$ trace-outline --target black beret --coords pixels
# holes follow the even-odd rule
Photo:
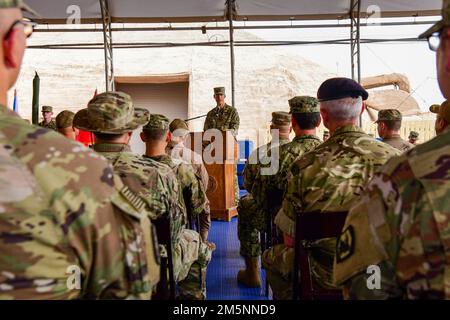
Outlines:
[[[367,99],[369,95],[367,91],[357,82],[351,79],[342,77],[338,77],[329,79],[322,83],[317,92],[317,97],[320,102],[322,101],[335,100],[348,97],[356,98],[360,96],[362,97],[363,101]]]

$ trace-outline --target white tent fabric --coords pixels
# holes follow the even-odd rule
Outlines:
[[[109,5],[113,22],[194,22],[221,21],[226,20],[226,0],[109,0]],[[338,19],[348,18],[351,0],[236,0],[235,20],[292,20]],[[43,18],[38,20],[43,23],[64,23],[75,11],[80,10],[81,23],[101,22],[101,13],[99,0],[27,0],[26,2],[39,13]],[[398,17],[439,15],[443,0],[361,0],[361,10],[362,16],[375,12],[375,17],[379,11],[380,17]]]

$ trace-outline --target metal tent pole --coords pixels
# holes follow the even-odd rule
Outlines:
[[[113,50],[112,38],[111,23],[111,16],[110,14],[108,0],[99,0],[101,9],[103,29],[104,45],[105,67],[105,77],[106,91],[115,91],[114,76]]]
[[[230,47],[230,53],[231,75],[231,82],[232,100],[232,104],[235,108],[236,107],[235,102],[235,65],[234,44],[234,38],[233,19],[234,13],[236,9],[235,6],[235,0],[227,0],[227,13],[229,24],[229,35],[230,39],[229,43]]]
[[[359,0],[351,0],[350,17],[351,22],[350,26],[350,30],[351,58],[351,73],[352,79],[360,83],[361,79],[361,74],[360,51],[360,23],[361,1]],[[362,114],[359,119],[359,125],[362,126]]]

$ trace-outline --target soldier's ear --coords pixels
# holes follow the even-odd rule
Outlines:
[[[143,143],[144,142],[145,143],[146,142],[146,138],[144,132],[141,132],[140,135],[140,137]]]

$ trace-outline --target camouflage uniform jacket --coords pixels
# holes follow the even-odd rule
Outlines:
[[[41,123],[40,121],[39,126],[57,131],[57,128],[55,120],[52,119],[48,124],[45,124],[43,120]]]
[[[84,298],[123,298],[152,290],[147,283],[146,245],[140,222],[145,211],[127,190],[107,162],[94,152],[51,131],[28,124],[4,106],[0,106],[0,155],[1,159],[0,182],[0,299],[61,299]],[[81,290],[69,289],[70,275],[75,275],[81,270]]]
[[[143,198],[150,209],[150,216],[152,220],[156,219],[164,215],[170,214],[173,226],[171,229],[171,238],[174,245],[179,242],[181,233],[180,226],[185,224],[185,209],[179,205],[178,199],[179,195],[177,191],[179,188],[178,182],[176,177],[168,167],[152,160],[132,153],[130,147],[125,144],[119,144],[95,143],[94,150],[109,160],[113,166],[115,171],[121,178],[124,183],[134,192]]]
[[[403,152],[407,151],[415,146],[411,143],[402,139],[399,135],[396,135],[388,138],[383,138],[383,142],[388,144],[397,149]]]
[[[209,176],[207,171],[203,163],[202,156],[192,150],[185,147],[183,143],[173,144],[171,141],[166,148],[166,153],[172,157],[172,159],[179,159],[184,161],[192,166],[197,177],[201,180],[205,190],[207,190],[209,181]]]
[[[182,190],[182,200],[186,205],[189,201],[190,210],[193,216],[196,216],[204,213],[206,206],[207,198],[202,184],[193,171],[192,167],[183,162],[174,160],[168,155],[162,155],[158,156],[148,157],[153,160],[166,165],[171,168],[176,175],[179,183]]]
[[[449,260],[450,244],[450,176],[449,168],[450,140],[450,128],[439,136],[389,161],[368,185],[367,190],[359,202],[352,208],[346,221],[343,234],[339,240],[335,268],[335,281],[340,284],[344,283],[347,298],[359,298],[450,299],[450,264]],[[368,290],[366,285],[367,267],[372,265],[379,265],[381,278],[381,290]],[[353,234],[345,239],[344,234],[349,235]]]
[[[382,165],[391,157],[399,154],[400,152],[388,145],[374,139],[365,133],[357,126],[344,126],[337,129],[329,139],[314,150],[306,154],[292,166],[288,175],[288,185],[282,206],[275,219],[275,224],[280,228],[282,232],[292,237],[295,237],[295,220],[297,212],[328,211],[348,211],[359,197],[364,189],[367,182]],[[324,239],[318,241],[312,248],[312,270],[314,277],[323,286],[332,288],[332,269],[336,240]]]
[[[250,155],[247,161],[243,171],[243,175],[244,185],[247,191],[250,193],[253,187],[253,184],[259,172],[261,161],[262,159],[266,158],[266,159],[270,158],[270,149],[276,146],[274,143],[273,146],[271,141],[269,143],[255,149]],[[279,143],[276,145],[280,146],[289,143],[290,139],[279,139]]]
[[[319,138],[313,135],[305,135],[301,136],[297,136],[290,142],[279,147],[279,163],[278,170],[275,174],[269,175],[265,175],[259,174],[252,190],[252,194],[258,204],[262,208],[269,209],[269,206],[277,211],[281,205],[282,201],[282,197],[285,191],[287,183],[287,175],[293,163],[302,157],[306,153],[315,149],[322,142]],[[271,194],[271,204],[268,203],[269,196],[268,198],[269,191]]]
[[[217,106],[208,112],[205,121],[203,130],[206,131],[206,130],[215,128],[221,131],[231,130],[233,135],[236,137],[237,136],[240,123],[240,119],[237,110],[233,107],[229,105],[225,104],[223,108]]]

